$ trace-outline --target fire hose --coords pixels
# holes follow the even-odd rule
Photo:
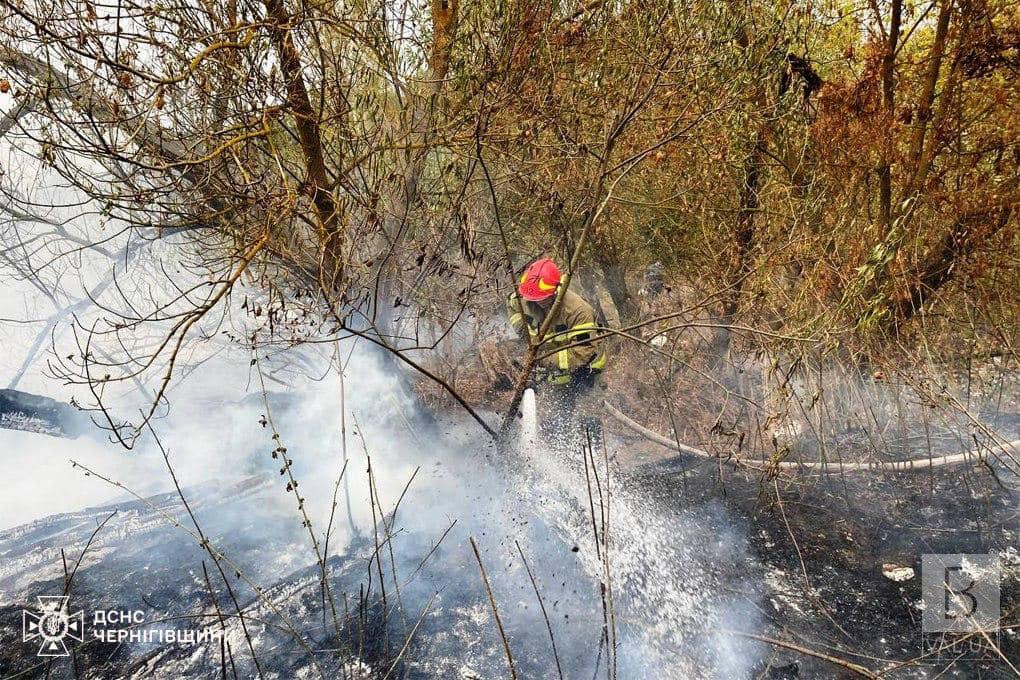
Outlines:
[[[1020,439],[1000,444],[992,444],[955,454],[895,461],[850,462],[812,461],[756,460],[723,454],[715,454],[666,437],[644,426],[622,413],[608,402],[603,401],[607,414],[632,431],[651,441],[678,452],[720,461],[740,467],[748,467],[760,470],[773,470],[780,471],[803,470],[825,472],[883,471],[890,472],[913,472],[973,462],[985,462],[996,452],[1020,452]]]

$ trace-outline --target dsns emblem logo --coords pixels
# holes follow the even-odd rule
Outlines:
[[[44,657],[61,657],[70,655],[65,642],[65,637],[82,642],[84,629],[84,615],[81,610],[72,614],[68,611],[68,596],[38,596],[38,613],[23,609],[23,640],[27,642],[40,639],[40,646],[37,656]]]

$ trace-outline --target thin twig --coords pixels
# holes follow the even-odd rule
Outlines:
[[[516,666],[514,661],[509,643],[502,623],[491,587],[481,559],[479,550],[473,537],[469,537],[470,543],[480,569],[482,579],[490,604],[499,633],[503,644],[509,667],[510,677],[514,680],[516,680],[517,676]]]
[[[559,658],[552,626],[545,607],[543,599],[534,576],[531,571],[524,553],[519,542],[515,538],[515,544],[521,557],[523,564],[531,582],[543,616],[549,636],[558,676],[562,680],[563,674]]]

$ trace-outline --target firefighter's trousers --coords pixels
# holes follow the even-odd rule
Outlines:
[[[589,436],[596,453],[602,446],[601,404],[604,390],[600,380],[600,372],[585,368],[572,373],[569,382],[562,384],[543,384],[539,391],[542,412],[546,414],[541,423],[541,429],[547,440],[559,448],[580,450],[581,446],[586,444]]]

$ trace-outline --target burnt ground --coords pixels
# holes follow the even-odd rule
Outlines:
[[[921,555],[932,553],[997,553],[1003,561],[1001,652],[1012,660],[1020,659],[1016,611],[1020,604],[1020,565],[1016,479],[981,467],[948,468],[929,474],[887,475],[860,473],[824,477],[801,474],[770,479],[698,458],[677,459],[639,439],[614,441],[626,486],[653,500],[669,523],[696,528],[704,537],[677,533],[678,539],[710,543],[712,537],[740,534],[741,550],[720,551],[712,568],[719,584],[759,614],[742,628],[852,662],[892,678],[1015,678],[1002,660],[942,660],[923,655],[919,604]],[[118,514],[98,536],[74,581],[75,602],[86,610],[127,606],[145,608],[148,618],[179,617],[185,626],[217,624],[201,566],[207,557],[192,538],[168,525],[159,508],[188,523],[173,493],[117,506]],[[467,541],[469,533],[486,543],[505,526],[480,524],[462,528],[467,516],[403,595],[421,605],[440,592],[433,613],[425,618],[402,677],[504,678],[503,651],[487,617],[488,606]],[[216,545],[224,545],[245,570],[270,588],[272,600],[314,637],[322,626],[317,567],[311,566],[296,523],[274,514],[267,482],[276,476],[275,467],[232,489],[195,490],[194,510]],[[114,505],[55,516],[0,533],[0,594],[12,605],[0,607],[0,677],[74,677],[79,674],[67,660],[54,662],[51,674],[20,642],[20,609],[35,595],[62,591],[61,548],[73,559]],[[92,643],[77,650],[80,677],[207,677],[221,672],[222,650]],[[544,583],[571,583],[553,601],[568,609],[556,629],[585,640],[597,639],[598,624],[592,586],[570,547],[547,528],[534,527],[534,567],[557,565],[556,574],[539,574]],[[796,651],[761,644],[755,651],[751,678],[853,678],[847,669]],[[527,678],[550,677],[544,631],[517,608],[505,612],[513,647],[536,658],[521,660]],[[372,546],[354,544],[348,557],[329,560],[330,579],[354,602],[376,580]],[[288,644],[286,635],[271,626],[253,623],[255,645],[276,677],[296,677],[309,671],[304,655],[277,652]],[[437,535],[412,533],[397,543],[412,561],[400,569],[405,574],[431,549]],[[351,638],[385,640],[386,625],[370,611],[356,612]],[[256,622],[271,618],[242,583],[231,579],[242,602]],[[530,603],[530,585],[517,573],[519,589],[506,588],[496,595],[504,602]],[[357,657],[384,669],[396,650],[361,648]],[[884,563],[913,568],[915,577],[897,583],[883,575]],[[230,642],[243,678],[246,643],[235,628]],[[590,654],[575,644],[571,668],[587,669]],[[213,572],[217,599],[229,611],[229,601]],[[484,553],[495,575],[500,552]],[[333,647],[328,635],[318,633],[322,649]],[[708,670],[694,677],[721,677]],[[570,673],[566,677],[591,677],[592,673]]]
[[[850,661],[876,671],[896,667],[889,677],[1013,678],[1018,676],[986,646],[965,660],[950,652],[925,655],[921,631],[921,558],[922,554],[997,553],[1002,562],[1001,609],[1004,616],[998,642],[1002,653],[1015,665],[1020,663],[1020,557],[1018,492],[1004,484],[1020,482],[984,468],[956,467],[928,473],[878,475],[871,473],[767,479],[755,472],[739,471],[701,459],[667,457],[643,444],[633,444],[636,482],[667,507],[696,507],[720,498],[729,512],[746,523],[748,545],[759,563],[747,567],[758,572],[750,579],[769,585],[757,605],[773,637]],[[777,649],[757,670],[764,677],[783,678],[854,677],[848,670],[793,651]],[[883,564],[913,568],[914,577],[898,583],[883,575]]]
[[[984,471],[959,469],[930,476],[860,476],[770,481],[700,460],[667,459],[625,474],[626,485],[645,494],[680,526],[696,514],[698,530],[710,536],[741,532],[746,558],[721,559],[712,568],[720,584],[757,611],[759,621],[742,628],[881,671],[921,655],[919,558],[924,553],[995,552],[1003,556],[1002,610],[1008,613],[1020,606],[1020,556],[1016,551],[1016,496]],[[184,622],[214,622],[201,572],[202,551],[190,538],[138,504],[120,505],[118,514],[93,545],[93,556],[75,578],[75,601],[88,610],[126,605],[145,607],[150,618],[180,616]],[[501,650],[485,617],[486,603],[463,536],[434,554],[435,570],[420,587],[420,602],[434,587],[443,595],[422,627],[417,658],[451,661],[408,673],[407,677],[450,677],[465,657],[478,678],[503,677]],[[224,512],[239,495],[251,497],[250,509],[265,507],[264,484],[206,496],[195,502],[199,519],[245,568],[272,585],[274,597],[305,630],[315,630],[319,609],[316,568],[284,559],[295,552],[293,531],[271,514],[246,514],[240,524]],[[31,594],[61,592],[63,583],[57,549],[66,545],[71,556],[111,508],[97,508],[52,518],[0,535],[0,548],[10,569],[0,585],[15,602],[27,602]],[[197,654],[190,648],[142,648],[93,642],[80,648],[76,661],[86,677],[146,677],[158,667],[162,677],[204,677],[221,666],[215,645]],[[847,670],[798,652],[760,646],[752,678],[853,678]],[[888,673],[891,678],[1015,678],[1001,660],[944,662],[930,657]],[[268,670],[287,678],[308,671],[301,659],[269,652],[288,643],[280,632],[252,624]],[[540,629],[521,630],[519,610],[505,614],[517,651],[533,650],[536,677],[549,677],[545,642]],[[42,677],[47,669],[20,645],[5,643],[0,650],[0,677]],[[330,564],[338,589],[356,598],[370,574],[363,557]],[[0,637],[7,642],[20,633],[20,606],[0,606]],[[534,554],[561,557],[550,561],[568,566],[570,553],[544,530],[549,542]],[[899,584],[882,575],[883,563],[913,568],[916,576]],[[1016,633],[1000,633],[1000,650],[1012,660],[1020,657]],[[365,616],[355,636],[379,640],[371,616]],[[57,660],[50,677],[75,677],[73,665]],[[171,493],[151,500],[183,519]],[[425,553],[434,537],[424,537],[419,545],[404,546],[415,558]],[[361,659],[388,659],[394,650],[361,650]],[[572,614],[591,613],[594,602],[576,597]],[[239,665],[245,653],[243,638],[232,638]],[[262,527],[257,545],[245,540],[254,524]],[[238,595],[254,607],[253,595],[237,582]],[[261,621],[266,613],[255,610],[251,619]],[[566,635],[566,618],[556,627]],[[1003,624],[1016,626],[1014,613]],[[701,677],[720,677],[707,670]]]

